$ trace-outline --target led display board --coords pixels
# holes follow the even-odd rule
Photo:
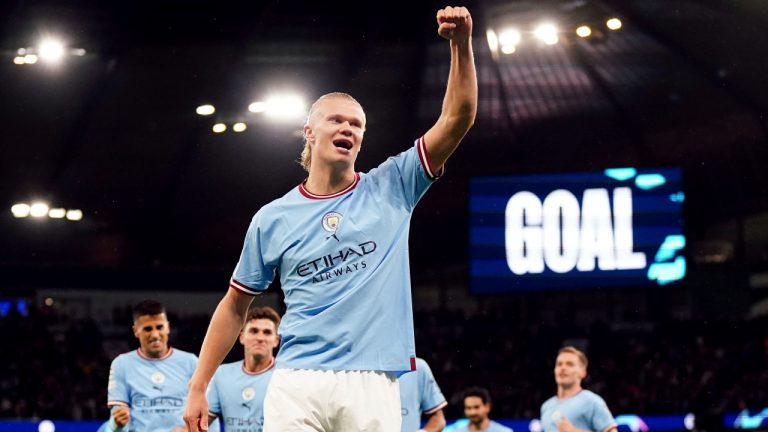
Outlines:
[[[548,289],[656,285],[664,285],[682,279],[686,272],[686,260],[683,254],[685,243],[682,220],[682,208],[684,199],[679,168],[650,169],[616,168],[600,172],[501,177],[475,177],[470,182],[470,270],[471,290],[476,293],[491,293]]]

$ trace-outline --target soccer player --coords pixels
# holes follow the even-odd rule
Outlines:
[[[133,333],[139,341],[140,346],[137,350],[121,354],[113,360],[110,371],[108,385],[108,405],[111,409],[110,430],[114,432],[125,431],[152,432],[185,430],[182,416],[187,395],[187,385],[197,364],[196,355],[169,347],[168,341],[170,327],[164,306],[159,302],[152,300],[144,300],[135,306],[133,312]]]
[[[274,349],[278,347],[279,340],[277,333],[281,316],[271,307],[257,307],[251,309],[239,338],[244,350],[244,360],[223,365],[218,368],[209,386],[208,398],[209,404],[209,418],[220,418],[227,432],[262,432],[264,413],[263,408],[266,391],[274,369]]]
[[[490,419],[489,414],[491,410],[491,400],[490,393],[485,388],[477,387],[471,387],[464,392],[463,398],[465,415],[469,421],[467,425],[460,426],[455,430],[459,432],[470,431],[497,432],[511,432],[513,430]]]
[[[472,18],[465,7],[447,7],[437,12],[438,34],[449,41],[451,59],[449,76],[441,113],[436,123],[407,150],[389,159],[368,173],[355,172],[355,163],[365,132],[366,116],[360,104],[348,94],[333,93],[322,96],[312,105],[304,128],[305,146],[302,159],[309,178],[285,195],[261,208],[252,219],[229,289],[215,311],[201,349],[200,362],[190,384],[190,395],[184,417],[191,432],[204,431],[208,408],[204,394],[213,373],[235,341],[253,296],[267,288],[278,270],[287,308],[280,327],[281,346],[265,401],[265,432],[308,430],[324,431],[339,430],[394,431],[402,426],[397,376],[416,369],[409,273],[408,236],[411,215],[417,202],[442,172],[445,163],[474,122],[477,108],[477,81],[471,43]]]
[[[580,432],[584,431],[605,432],[616,432],[617,425],[604,400],[596,394],[582,388],[581,381],[586,377],[588,362],[586,355],[582,351],[570,346],[559,349],[554,370],[555,380],[557,384],[557,395],[550,398],[541,406],[541,422],[545,432]]]
[[[402,420],[401,432],[414,432],[418,431],[439,432],[446,426],[443,410],[447,403],[437,383],[427,362],[417,356],[415,373],[408,373],[399,377]],[[419,429],[422,414],[429,417],[424,428]]]

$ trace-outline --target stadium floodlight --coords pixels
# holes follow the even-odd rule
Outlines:
[[[238,122],[234,124],[232,128],[234,132],[242,132],[246,130],[248,128],[247,127],[246,123],[240,122]]]
[[[547,45],[555,45],[558,41],[557,29],[554,24],[549,23],[545,23],[537,26],[534,31],[534,36],[543,42]]]
[[[17,65],[22,65],[26,64],[26,61],[24,57],[22,56],[15,56],[13,62]]]
[[[618,18],[613,17],[615,18],[611,18],[606,21],[606,26],[611,30],[617,30],[621,28],[623,24],[622,21]]]
[[[489,29],[486,31],[486,35],[490,51],[495,55],[497,55],[499,48],[499,41],[496,33],[493,29]]]
[[[12,214],[17,218],[24,218],[29,216],[31,209],[29,205],[25,203],[17,203],[12,206],[11,209]]]
[[[66,210],[63,208],[51,208],[50,210],[49,208],[48,216],[53,219],[60,219],[65,217],[66,215]]]
[[[215,111],[215,107],[213,105],[209,104],[203,104],[205,105],[201,105],[196,108],[196,112],[198,115],[205,116],[211,115],[216,112]]]
[[[590,27],[586,25],[581,25],[583,26],[579,26],[576,30],[576,34],[580,37],[584,38],[589,37],[592,33],[592,31]]]
[[[65,53],[65,47],[61,41],[51,38],[42,39],[37,52],[41,60],[47,63],[55,64],[61,61]]]
[[[515,45],[515,46],[519,44],[521,40],[521,33],[517,29],[511,28],[512,29],[507,29],[503,31],[499,34],[498,39],[499,43],[502,47],[508,45]]]
[[[279,120],[291,120],[303,117],[306,113],[306,105],[302,98],[295,95],[280,95],[278,96],[272,96],[266,100],[266,109],[265,113],[268,117]]]
[[[34,54],[28,54],[24,56],[24,59],[26,64],[33,64],[37,63],[38,59],[38,56]]]
[[[46,203],[42,202],[36,202],[31,205],[30,210],[30,216],[37,218],[46,216],[48,213],[49,207]]]
[[[83,219],[83,213],[81,210],[77,209],[71,209],[66,212],[66,218],[71,221],[79,221]]]
[[[225,132],[227,128],[226,124],[222,123],[217,123],[213,125],[212,130],[215,133],[221,133]]]
[[[258,113],[262,113],[266,111],[267,110],[267,106],[266,102],[260,101],[259,101],[251,103],[248,107],[249,112]]]
[[[516,50],[516,46],[514,45],[502,45],[501,50],[502,53],[505,54],[511,54],[515,52]]]

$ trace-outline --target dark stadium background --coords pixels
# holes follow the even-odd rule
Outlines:
[[[495,400],[492,418],[532,418],[554,389],[551,372],[555,350],[566,342],[586,346],[592,362],[587,387],[603,395],[614,412],[643,414],[696,413],[705,428],[718,428],[721,414],[768,407],[768,145],[768,31],[768,4],[759,0],[475,1],[465,3],[473,14],[480,101],[476,124],[448,165],[448,173],[422,200],[413,217],[410,242],[418,354],[428,360],[449,402],[448,418],[461,417],[460,390],[473,384],[489,387]],[[112,356],[136,346],[130,332],[130,305],[147,296],[165,301],[171,313],[174,346],[197,352],[214,305],[226,289],[251,216],[259,207],[297,185],[305,175],[295,162],[301,149],[300,122],[277,124],[246,110],[248,104],[270,91],[294,91],[309,101],[326,92],[340,90],[355,95],[367,111],[368,129],[357,167],[364,172],[408,145],[431,125],[439,112],[448,64],[447,46],[435,34],[434,12],[444,4],[427,1],[402,3],[277,1],[217,2],[208,0],[111,2],[10,0],[0,3],[0,284],[2,354],[0,358],[0,418],[106,419],[106,374]],[[597,171],[616,166],[679,167],[683,174],[687,275],[683,281],[662,287],[568,289],[501,295],[474,295],[469,291],[467,194],[471,176]],[[553,47],[530,48],[493,58],[484,31],[506,20],[532,20],[551,15],[569,34]],[[59,66],[13,64],[19,48],[33,46],[44,32],[57,35],[86,55],[68,56]],[[83,221],[14,218],[11,205],[42,198],[56,207],[83,209]],[[620,16],[625,27],[593,41],[572,36],[574,24],[608,15]],[[247,122],[246,132],[211,133],[216,120]],[[217,106],[214,116],[199,117],[194,109],[205,102]],[[281,307],[279,288],[256,301]]]

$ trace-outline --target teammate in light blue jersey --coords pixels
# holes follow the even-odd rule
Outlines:
[[[114,359],[111,366],[108,384],[108,404],[112,409],[109,428],[113,431],[152,432],[184,430],[184,424],[182,416],[187,396],[187,386],[197,364],[197,357],[193,354],[171,348],[168,343],[170,327],[163,304],[153,300],[145,300],[136,305],[133,312],[133,331],[141,346],[137,350],[122,354]]]
[[[463,398],[464,410],[468,423],[459,425],[450,430],[460,432],[474,431],[491,432],[512,432],[512,429],[490,419],[489,415],[492,405],[491,396],[487,389],[480,387],[472,387],[464,391]]]
[[[420,431],[437,432],[442,431],[446,423],[442,409],[448,404],[439,387],[427,362],[417,356],[415,373],[404,374],[399,378],[402,420],[401,432],[413,432]],[[423,429],[419,429],[422,415],[430,417]]]
[[[554,373],[557,386],[557,395],[547,400],[541,407],[541,422],[545,432],[581,432],[585,431],[602,432],[613,432],[617,431],[617,425],[604,400],[596,394],[581,387],[581,381],[586,377],[588,362],[586,355],[581,351],[573,347],[564,347],[558,353]]]
[[[244,350],[244,360],[223,365],[218,368],[208,388],[209,418],[220,418],[227,432],[261,432],[263,428],[263,408],[266,391],[274,370],[274,350],[278,347],[279,340],[277,333],[281,316],[271,307],[257,307],[251,309],[239,338]]]
[[[443,166],[474,122],[477,106],[477,82],[471,43],[472,19],[465,7],[448,7],[437,12],[438,34],[450,41],[451,65],[442,111],[436,123],[411,147],[367,173],[355,172],[355,162],[363,140],[367,118],[359,102],[343,92],[324,95],[312,105],[304,129],[305,144],[301,162],[310,175],[301,185],[260,209],[253,218],[227,293],[216,309],[202,347],[200,363],[190,385],[190,399],[184,416],[191,432],[203,429],[208,408],[204,393],[215,370],[233,344],[245,318],[252,296],[267,288],[278,270],[287,308],[280,327],[281,346],[265,401],[265,432],[313,429],[317,431],[344,430],[393,431],[401,427],[400,397],[397,376],[416,368],[409,272],[408,241],[410,218],[417,202],[443,170]]]

